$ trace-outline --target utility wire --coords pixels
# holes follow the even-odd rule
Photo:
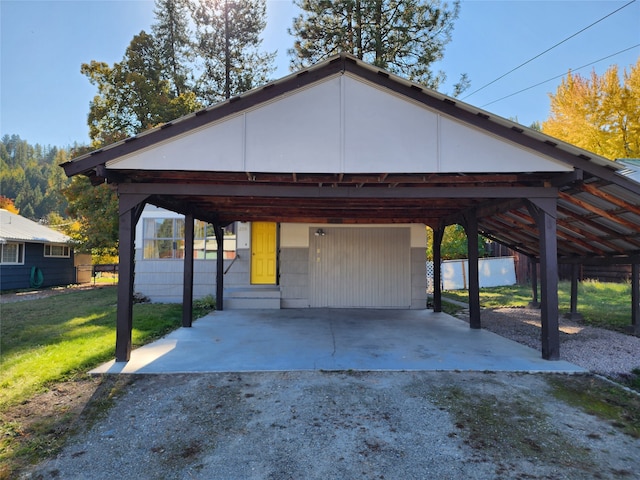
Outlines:
[[[567,74],[561,74],[548,79],[531,86],[505,96],[485,104],[479,108],[483,108],[489,105],[493,104],[521,93],[534,88],[548,82],[562,77]],[[570,71],[577,71],[600,62],[610,58],[638,47],[640,47],[640,43],[622,50],[584,65],[574,69],[570,69]]]
[[[614,14],[632,4],[636,2],[636,0],[631,0],[631,1],[610,13],[591,24],[568,37],[544,51],[507,72],[499,77],[463,97],[462,100],[463,100],[493,84],[510,74],[538,58],[567,41],[599,23]]]

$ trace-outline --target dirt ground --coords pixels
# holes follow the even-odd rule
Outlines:
[[[145,479],[351,479],[435,479],[597,479],[640,478],[640,440],[624,432],[626,420],[604,421],[556,397],[557,385],[573,384],[580,391],[599,381],[596,377],[530,374],[443,372],[327,372],[317,371],[234,374],[207,374],[100,377],[67,383],[21,407],[23,417],[83,412],[75,421],[69,417],[54,435],[64,434],[66,429],[75,431],[60,454],[23,474],[19,478],[109,479],[126,477]]]
[[[106,284],[99,284],[88,283],[84,284],[81,284],[32,290],[25,290],[17,292],[4,293],[0,294],[0,304],[31,300],[50,297],[51,296],[67,293],[71,291],[78,291],[87,290],[104,287]]]

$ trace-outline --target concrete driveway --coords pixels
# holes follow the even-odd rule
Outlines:
[[[545,361],[539,352],[485,330],[473,330],[464,322],[449,315],[425,310],[315,309],[289,309],[285,310],[232,310],[212,313],[194,322],[192,328],[180,328],[161,339],[133,351],[129,362],[108,362],[90,373],[135,373],[139,374],[327,370],[407,371],[508,371],[577,373],[585,370],[566,361]]]

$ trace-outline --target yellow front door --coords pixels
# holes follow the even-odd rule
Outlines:
[[[251,284],[276,284],[276,223],[268,222],[253,222],[251,226],[251,250],[252,254],[251,265]]]

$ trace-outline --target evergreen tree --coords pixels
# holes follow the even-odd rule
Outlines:
[[[244,92],[268,81],[273,68],[274,53],[259,52],[259,48],[262,42],[260,35],[266,25],[266,8],[264,0],[245,0],[241,1],[223,0],[201,0],[192,4],[192,12],[195,25],[195,42],[197,55],[203,70],[198,82],[198,96],[204,103],[213,103]]]
[[[156,41],[152,36],[143,31],[134,37],[126,51],[123,61],[110,67],[106,63],[93,61],[82,65],[81,70],[98,89],[98,93],[91,102],[89,116],[90,136],[96,148],[133,135],[196,110],[199,106],[192,92],[184,92],[177,96],[171,94],[169,81],[164,78],[162,61]]]
[[[453,24],[459,13],[459,1],[455,0],[451,6],[438,0],[293,0],[302,11],[294,20],[289,33],[295,37],[294,48],[289,50],[292,70],[300,69],[342,52],[349,53],[367,62],[436,90],[446,77],[444,71],[433,72],[429,66],[443,58],[444,47],[450,41]],[[454,89],[457,96],[468,86],[467,76],[463,75]]]
[[[156,22],[152,27],[153,34],[157,43],[163,67],[162,72],[162,78],[169,81],[172,95],[176,97],[193,89],[192,83],[193,79],[189,74],[192,61],[194,56],[189,27],[189,5],[188,0],[156,0],[156,7],[154,11]]]
[[[61,159],[65,152],[54,147],[44,147],[38,144],[31,145],[17,135],[4,135],[0,143],[0,191],[2,195],[12,200],[23,216],[35,220],[45,217],[52,211],[63,212],[66,207],[66,203],[60,194],[60,190],[68,181],[56,161]]]

